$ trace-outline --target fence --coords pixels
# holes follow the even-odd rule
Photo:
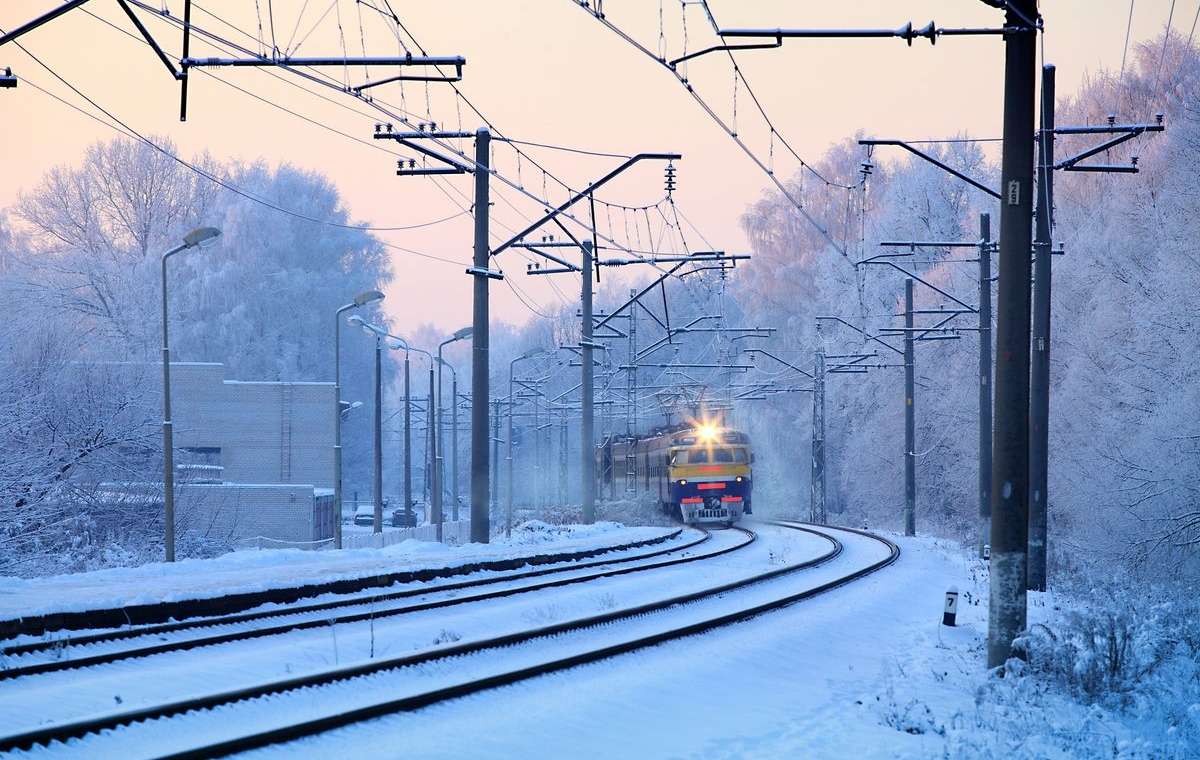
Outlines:
[[[343,545],[344,549],[371,548],[380,548],[396,544],[409,539],[424,541],[437,541],[437,526],[432,523],[411,528],[390,529],[378,534],[343,534]],[[468,542],[470,538],[470,520],[465,520],[443,522],[443,542],[451,546]]]

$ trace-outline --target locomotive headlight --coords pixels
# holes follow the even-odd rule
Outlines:
[[[682,479],[678,481],[679,486],[684,486],[688,483],[686,479]]]
[[[743,477],[741,476],[737,476],[735,480],[740,483],[741,482],[743,481]]]

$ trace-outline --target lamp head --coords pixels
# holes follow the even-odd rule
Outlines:
[[[353,300],[355,306],[361,307],[368,304],[383,300],[385,294],[377,290],[368,290],[357,295]]]
[[[188,248],[199,247],[207,247],[215,242],[218,237],[222,234],[219,229],[212,227],[200,227],[186,234],[183,239],[185,244]]]
[[[357,315],[353,315],[348,318],[347,323],[352,326],[358,326],[367,329],[367,324],[361,316]]]
[[[473,332],[473,327],[468,326],[456,331],[453,335],[454,340],[461,340],[472,336]]]

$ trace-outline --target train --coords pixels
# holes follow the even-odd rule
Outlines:
[[[596,468],[599,493],[615,497],[618,490],[640,497],[650,495],[665,514],[678,518],[685,524],[718,523],[730,526],[752,511],[752,468],[754,457],[749,438],[744,432],[710,423],[698,423],[644,436],[609,437],[596,448]]]

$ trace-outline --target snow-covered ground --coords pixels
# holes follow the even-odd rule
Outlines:
[[[587,525],[554,526],[531,521],[514,529],[511,539],[496,538],[489,545],[471,544],[456,546],[410,540],[384,548],[335,551],[310,551],[295,549],[256,549],[239,551],[210,559],[195,559],[36,578],[0,577],[0,619],[51,613],[201,598],[397,572],[420,568],[444,568],[553,552],[585,551],[657,538],[678,529],[665,527],[628,527],[611,521]]]
[[[896,564],[832,592],[732,626],[419,710],[376,719],[252,755],[390,757],[402,746],[405,756],[423,758],[629,757],[654,758],[862,757],[1185,758],[1200,756],[1200,704],[1182,710],[1196,724],[1165,731],[1163,720],[1081,704],[1031,678],[990,676],[983,668],[987,610],[985,567],[955,544],[889,535],[904,551]],[[0,683],[0,733],[13,733],[50,720],[67,720],[428,649],[623,608],[817,556],[829,546],[817,536],[751,523],[761,540],[722,557],[521,595],[230,644]],[[829,563],[706,600],[591,629],[218,708],[138,725],[77,742],[20,754],[27,757],[149,756],[467,680],[662,630],[813,586],[886,556],[879,544],[843,532],[844,553]],[[1031,596],[1031,623],[1059,624],[1060,600],[1041,594]],[[952,585],[962,591],[957,628],[941,626],[944,592]],[[725,530],[691,552],[709,552],[731,542],[737,534]]]
[[[333,752],[380,758],[399,745],[411,757],[736,758],[860,757],[1181,758],[1198,757],[1197,734],[1162,735],[1138,721],[1084,706],[1046,689],[1032,691],[1012,678],[1001,681],[983,672],[987,576],[959,548],[931,540],[893,537],[904,549],[898,564],[837,591],[722,630],[349,729],[254,755],[323,755]],[[940,625],[945,590],[952,584],[963,592],[958,628]],[[1047,619],[1056,611],[1042,598],[1032,600],[1032,620]],[[1191,711],[1200,722],[1200,707]]]

